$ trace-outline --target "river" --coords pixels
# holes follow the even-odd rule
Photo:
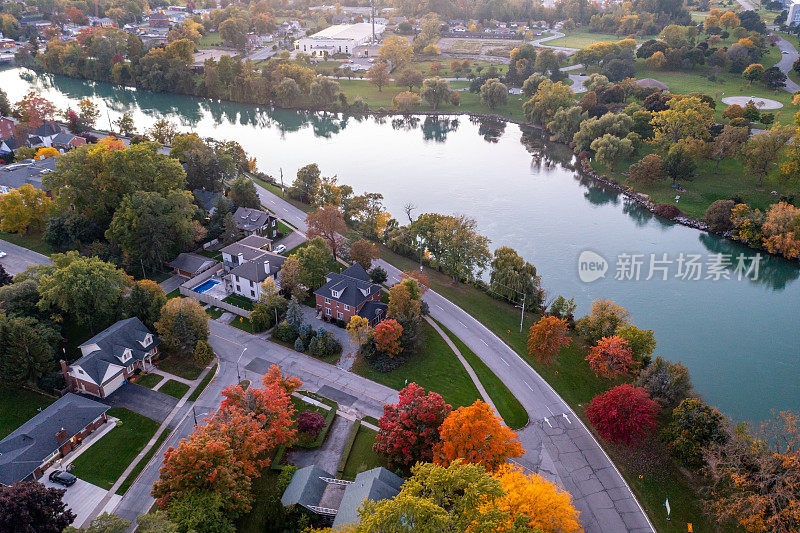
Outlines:
[[[585,314],[594,299],[609,298],[628,309],[637,327],[656,330],[656,353],[688,365],[697,391],[729,416],[755,422],[768,416],[773,408],[800,411],[800,386],[797,379],[800,356],[800,296],[797,265],[773,256],[761,258],[756,281],[752,271],[741,279],[732,265],[721,275],[713,270],[714,254],[729,254],[734,265],[739,254],[745,254],[749,268],[754,252],[727,240],[657,218],[617,193],[573,171],[571,150],[545,141],[536,130],[457,117],[361,118],[280,110],[143,91],[46,75],[17,68],[0,71],[0,86],[14,102],[33,89],[63,109],[88,96],[101,104],[101,129],[124,112],[131,113],[140,131],[164,117],[199,135],[238,141],[257,162],[260,170],[290,182],[299,167],[316,161],[325,175],[334,175],[357,191],[383,192],[388,210],[402,223],[404,203],[414,202],[417,215],[425,212],[464,213],[477,219],[480,231],[492,239],[492,247],[510,245],[536,266],[549,294],[575,297],[579,314]],[[577,260],[583,251],[593,251],[607,261],[605,276],[589,283],[580,279]],[[697,274],[679,261],[680,253],[701,265],[700,279],[686,279],[678,274]],[[638,280],[635,271],[625,266],[642,263]]]

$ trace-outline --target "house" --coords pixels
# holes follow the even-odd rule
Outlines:
[[[38,137],[41,139],[41,143],[45,146],[52,146],[52,139],[65,130],[54,121],[48,121],[31,131],[30,135]]]
[[[81,392],[105,398],[128,380],[136,370],[152,365],[152,358],[158,354],[159,341],[138,318],[133,317],[119,321],[80,346],[82,357],[69,366],[62,360],[61,367],[68,388],[74,392]]]
[[[47,407],[0,441],[0,485],[11,485],[17,481],[38,479],[50,465],[79,445],[87,436],[107,421],[107,411],[109,407],[88,398],[68,393]]]
[[[149,25],[153,28],[170,28],[170,21],[169,17],[166,13],[159,11],[150,14],[149,19]]]
[[[352,316],[358,315],[367,317],[373,325],[381,321],[386,314],[387,306],[381,302],[381,286],[372,283],[364,268],[360,264],[356,263],[339,273],[327,273],[326,278],[326,283],[315,292],[317,313],[326,320],[341,320],[347,323]],[[369,315],[362,314],[362,310]],[[367,302],[372,302],[368,307]]]
[[[198,205],[204,209],[209,215],[213,215],[216,210],[216,205],[220,197],[223,196],[221,192],[214,192],[199,188],[192,191]],[[229,207],[230,205],[230,201],[228,201]]]
[[[277,230],[277,219],[268,213],[253,208],[239,207],[234,214],[234,218],[237,228],[244,232],[247,236],[252,235],[265,236],[271,239],[275,238]]]
[[[87,143],[86,139],[67,132],[61,132],[52,137],[51,142],[52,147],[62,151],[67,151],[73,148],[84,145]]]
[[[300,469],[295,472],[281,499],[283,506],[299,505],[318,515],[331,517],[333,530],[337,530],[359,522],[358,510],[365,500],[370,500],[377,502],[395,497],[400,493],[404,480],[387,469],[379,467],[359,473],[353,481],[339,480],[318,466],[312,465]]]
[[[193,278],[218,263],[207,257],[193,253],[180,253],[169,265],[175,274],[188,278]]]
[[[38,189],[43,189],[42,180],[43,176],[55,170],[56,166],[56,157],[51,157],[39,161],[35,161],[31,159],[25,160],[0,167],[0,194],[6,193],[23,185],[28,184]]]
[[[236,242],[222,248],[220,251],[222,255],[224,265],[229,268],[233,268],[249,261],[256,259],[268,251],[272,250],[272,243],[269,239],[255,235],[250,235]]]
[[[269,252],[263,252],[259,257],[246,261],[230,270],[229,274],[226,278],[226,286],[235,293],[255,301],[259,299],[261,295],[261,285],[267,278],[271,278],[277,281],[277,277],[283,264],[286,260],[286,257]]]
[[[15,119],[8,117],[0,116],[0,140],[4,140],[11,139],[14,135],[14,129],[17,123]]]

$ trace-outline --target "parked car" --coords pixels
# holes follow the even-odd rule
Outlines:
[[[3,258],[7,256],[7,253],[4,251],[0,250],[0,258]]]
[[[69,487],[75,484],[77,480],[75,476],[69,473],[64,471],[57,470],[52,472],[49,476],[50,481],[64,486]]]
[[[789,52],[785,50],[784,50],[780,53],[784,54],[788,54]]]
[[[286,246],[282,244],[280,245],[278,245],[274,250],[275,253],[280,254],[286,251]]]

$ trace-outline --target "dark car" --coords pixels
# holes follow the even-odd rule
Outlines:
[[[75,476],[69,473],[64,471],[57,470],[52,472],[49,476],[50,481],[67,487],[72,486],[78,480]]]

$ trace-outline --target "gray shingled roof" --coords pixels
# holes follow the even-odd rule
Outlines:
[[[359,522],[358,510],[365,500],[379,501],[396,497],[399,493],[404,483],[403,479],[384,468],[379,467],[357,474],[354,483],[347,486],[344,495],[333,523],[334,529],[343,526]]]
[[[105,375],[106,371],[111,364],[123,366],[120,358],[126,348],[131,348],[132,361],[144,359],[147,353],[160,343],[154,334],[150,344],[146,346],[142,346],[141,342],[150,331],[137,317],[134,317],[119,321],[81,345],[81,348],[88,345],[95,344],[100,348],[84,356],[69,366],[80,366],[96,383],[103,385],[102,379]],[[109,379],[115,377],[110,375]]]
[[[254,231],[266,226],[271,216],[266,212],[251,208],[239,207],[234,214],[234,219],[238,228],[247,231]]]
[[[169,267],[196,274],[208,268],[215,263],[215,261],[199,254],[189,253],[181,253],[176,258],[176,259],[169,263]]]
[[[268,277],[276,275],[280,270],[287,258],[283,256],[263,251],[259,255],[232,269],[230,273],[241,278],[260,283]],[[269,262],[269,273],[265,267],[265,262]]]
[[[28,477],[62,444],[56,438],[56,433],[63,428],[69,440],[110,408],[88,398],[68,393],[29,420],[16,430],[0,441],[0,484],[9,485]]]
[[[68,143],[78,136],[62,131],[54,136],[51,143],[69,144]]]
[[[42,184],[42,177],[46,174],[55,170],[56,165],[55,158],[51,157],[40,161],[26,160],[3,167],[0,167],[0,186],[4,186],[12,189],[18,188],[25,184],[29,184],[38,189],[43,189]]]
[[[374,294],[381,291],[381,287],[370,282],[366,272],[360,264],[356,263],[340,273],[330,273],[326,275],[327,283],[315,291],[315,294],[338,301],[351,306],[357,307]],[[337,297],[333,295],[333,290],[340,294]]]
[[[305,507],[314,506],[318,505],[328,483],[319,478],[323,477],[332,478],[332,475],[316,465],[312,465],[297,470],[293,476],[281,499],[283,505],[288,506],[299,504]]]
[[[388,309],[388,305],[384,303],[372,300],[365,303],[359,311],[358,315],[366,318],[372,320],[377,317],[380,312],[384,318],[387,314]]]

